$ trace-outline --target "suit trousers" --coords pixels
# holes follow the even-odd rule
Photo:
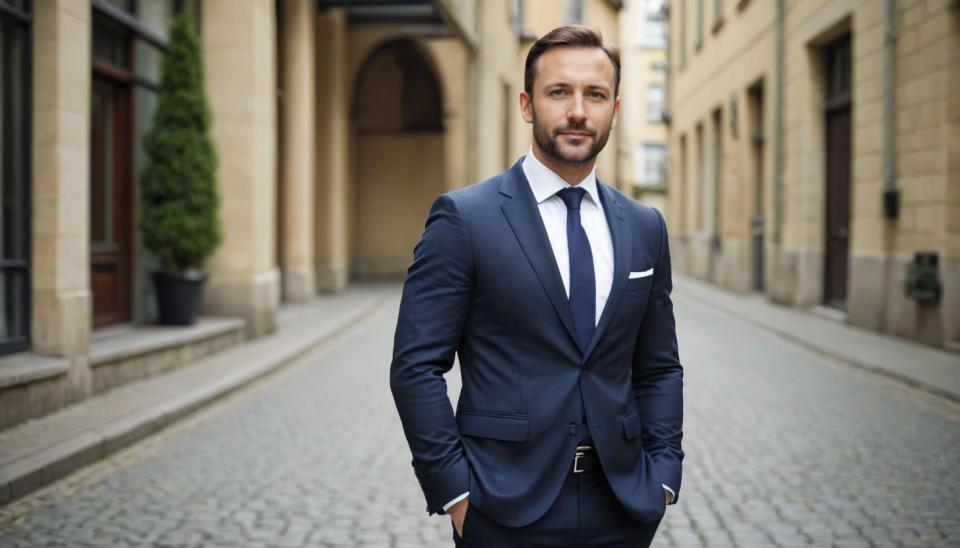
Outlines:
[[[597,467],[591,471],[579,474],[568,473],[557,498],[545,514],[529,525],[518,528],[505,527],[488,518],[470,504],[464,519],[462,539],[453,530],[453,540],[458,548],[594,547],[625,548],[649,547],[660,523],[640,523],[628,515],[612,490],[601,468]]]

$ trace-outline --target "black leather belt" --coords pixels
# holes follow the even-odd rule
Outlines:
[[[571,470],[572,474],[578,474],[591,471],[595,468],[600,466],[599,460],[593,447],[589,445],[578,445],[576,451]]]

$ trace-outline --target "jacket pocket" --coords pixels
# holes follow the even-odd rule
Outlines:
[[[456,417],[458,429],[461,435],[517,442],[526,441],[529,427],[528,418],[523,415],[507,415],[477,412],[460,412]]]
[[[625,288],[625,292],[637,291],[647,289],[649,289],[652,283],[653,277],[652,275],[640,278],[628,279]]]
[[[636,412],[632,412],[622,417],[625,438],[629,440],[635,438],[641,434],[642,430],[642,425],[639,417]]]

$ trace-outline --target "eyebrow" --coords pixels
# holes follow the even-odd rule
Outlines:
[[[543,85],[542,89],[545,89],[556,86],[559,87],[572,87],[572,84],[566,81],[558,81],[554,82],[549,82]],[[604,83],[600,84],[590,84],[586,85],[586,88],[592,90],[610,91],[610,87],[607,84]]]

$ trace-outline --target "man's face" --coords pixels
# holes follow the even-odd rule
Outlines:
[[[619,98],[614,97],[615,69],[607,54],[601,48],[578,48],[559,46],[546,50],[537,61],[531,96],[521,91],[521,109],[525,120],[533,125],[535,145],[548,156],[561,163],[579,165],[592,161],[605,145],[619,109]]]

